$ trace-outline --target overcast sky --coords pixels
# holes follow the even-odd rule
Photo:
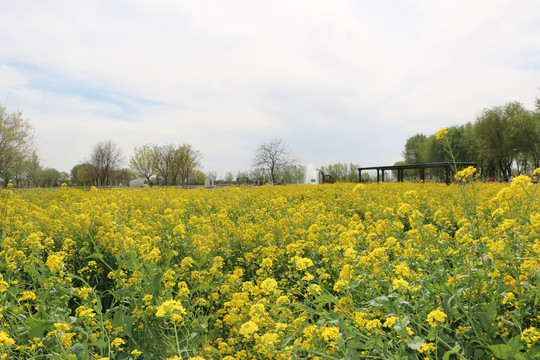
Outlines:
[[[214,171],[221,177],[228,171],[250,170],[250,160],[258,144],[268,139],[282,137],[305,164],[355,163],[361,166],[388,165],[400,160],[405,140],[416,133],[432,134],[442,127],[466,124],[486,108],[517,100],[532,110],[540,87],[540,1],[498,0],[411,1],[407,0],[348,1],[164,0],[147,1],[121,0],[64,1],[56,0],[0,0],[0,102],[10,111],[20,110],[33,126],[42,166],[65,171],[86,160],[94,143],[113,139],[122,149],[127,162],[136,145],[190,143],[203,154],[203,172]]]

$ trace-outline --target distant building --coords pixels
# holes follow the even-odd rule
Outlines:
[[[132,187],[141,187],[145,186],[145,183],[146,179],[144,178],[138,178],[134,179],[129,182],[129,186]]]
[[[214,179],[209,177],[208,176],[205,180],[205,187],[213,187],[215,186]]]

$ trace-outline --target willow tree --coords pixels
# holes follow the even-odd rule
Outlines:
[[[504,178],[509,178],[511,174],[512,165],[518,153],[518,147],[512,136],[515,130],[517,120],[526,113],[526,109],[519,102],[509,102],[502,106],[497,106],[486,109],[477,118],[474,127],[478,144],[479,156],[479,161],[488,174],[492,176],[498,173]]]
[[[30,123],[22,117],[22,112],[8,112],[4,106],[0,105],[0,176],[5,178],[7,174],[15,169],[32,155],[34,149],[33,134],[33,129]]]
[[[130,168],[137,176],[141,176],[145,178],[148,184],[151,184],[151,177],[156,174],[155,161],[156,147],[150,144],[139,147],[135,147],[134,155],[130,158]]]

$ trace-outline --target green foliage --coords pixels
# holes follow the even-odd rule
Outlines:
[[[514,174],[529,173],[536,168],[540,167],[540,108],[530,111],[524,108],[522,104],[515,102],[510,102],[500,106],[496,106],[483,110],[473,123],[468,123],[462,126],[447,127],[448,132],[447,137],[456,161],[465,162],[477,162],[484,177],[508,179]],[[407,139],[403,152],[404,164],[430,163],[448,161],[447,155],[441,144],[434,135],[415,134]],[[428,170],[427,173],[436,176],[441,176],[440,170]],[[409,172],[406,176],[415,176]]]
[[[149,184],[153,183],[151,179],[155,175],[157,184],[160,184],[160,177],[164,185],[179,185],[186,186],[192,178],[198,176],[197,172],[200,166],[201,153],[188,144],[176,145],[172,144],[160,145],[147,144],[141,147],[136,147],[134,155],[130,158],[130,168],[136,176],[144,177]],[[199,173],[199,181],[201,177]]]
[[[22,170],[21,167],[25,161],[31,158],[34,149],[33,136],[33,129],[29,122],[22,117],[22,112],[8,112],[5,106],[0,105],[0,176],[5,177],[4,173],[14,174]]]
[[[325,166],[322,166],[321,169],[324,173],[332,176],[335,182],[354,182],[358,181],[358,169],[359,165],[351,163],[349,164],[336,163]]]

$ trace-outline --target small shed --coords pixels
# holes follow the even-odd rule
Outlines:
[[[132,187],[143,187],[145,184],[146,179],[144,178],[137,178],[135,179],[134,179],[129,182],[129,186]]]

